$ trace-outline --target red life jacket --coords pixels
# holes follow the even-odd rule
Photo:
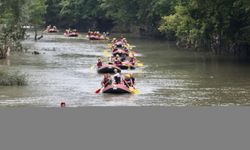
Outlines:
[[[104,78],[103,82],[102,82],[106,88],[107,85],[108,86],[110,79],[108,78]]]
[[[121,66],[122,64],[122,62],[118,60],[114,60],[116,61],[114,62],[116,65],[117,66]]]
[[[126,79],[124,80],[126,83],[127,84],[130,86],[132,86],[132,82],[131,79]]]
[[[102,67],[102,62],[101,61],[97,63],[97,67],[99,68]]]

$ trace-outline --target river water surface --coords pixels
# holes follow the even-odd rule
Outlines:
[[[28,51],[24,53],[15,53],[5,60],[0,60],[0,69],[8,71],[19,71],[28,75],[28,85],[23,87],[0,87],[0,106],[23,107],[29,106],[34,107],[59,107],[61,101],[66,102],[68,107],[97,106],[213,106],[250,105],[250,64],[245,62],[241,62],[228,58],[215,58],[207,53],[200,53],[179,49],[171,42],[161,41],[132,37],[128,37],[128,41],[133,45],[137,46],[135,50],[138,54],[138,58],[146,65],[132,72],[136,75],[137,88],[142,92],[138,95],[121,95],[95,94],[95,91],[101,87],[100,82],[103,77],[97,74],[95,70],[91,69],[91,66],[96,63],[98,57],[104,57],[103,49],[107,49],[107,42],[92,42],[82,38],[67,38],[60,34],[47,35],[41,40],[35,43],[30,39],[23,42],[24,46],[28,48]],[[34,50],[40,51],[41,55],[31,55]]]

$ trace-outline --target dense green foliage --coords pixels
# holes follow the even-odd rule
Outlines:
[[[0,34],[7,33],[9,34],[1,37],[8,37],[8,39],[18,39],[19,33],[23,33],[20,27],[24,24],[30,24],[36,27],[43,23],[43,17],[45,14],[45,21],[47,25],[54,25],[65,28],[69,27],[84,30],[119,31],[125,31],[138,32],[145,35],[159,35],[167,37],[169,39],[177,39],[179,45],[187,48],[208,49],[216,53],[228,52],[234,54],[249,48],[250,38],[250,4],[249,0],[128,0],[42,0],[1,0],[0,5],[0,16],[1,26],[5,26],[2,30],[7,31]],[[6,40],[1,39],[2,43]],[[5,29],[6,25],[9,27]]]
[[[43,17],[46,11],[45,0],[1,0],[0,3],[0,58],[6,58],[11,50],[21,50],[22,48],[20,42],[21,39],[23,39],[25,32],[25,28],[24,30],[23,26],[31,25],[36,26],[42,23]]]
[[[197,48],[201,47],[205,47],[210,49],[216,53],[222,53],[224,52],[238,54],[236,53],[241,53],[242,50],[245,51],[244,54],[248,51],[250,40],[250,5],[249,1],[245,0],[188,0],[184,3],[179,3],[175,8],[175,13],[171,15],[163,17],[162,23],[159,29],[163,32],[174,32],[179,41],[179,44],[183,44],[187,47],[193,47]]]

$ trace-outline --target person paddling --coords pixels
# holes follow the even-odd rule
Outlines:
[[[135,84],[135,79],[134,74],[130,73],[129,76],[130,74],[130,78],[132,82],[133,87]]]
[[[103,63],[100,58],[99,58],[97,62],[97,67],[100,68],[103,66]]]
[[[123,64],[122,63],[120,59],[119,55],[116,55],[115,59],[114,60],[114,64],[118,67],[119,67]]]
[[[104,87],[108,87],[107,86],[112,84],[111,74],[110,76],[110,74],[106,74],[105,73],[104,78],[102,82],[102,86]]]
[[[124,83],[128,88],[131,87],[133,87],[133,81],[131,79],[130,74],[126,74],[125,76]]]
[[[120,84],[121,82],[121,75],[116,68],[114,71],[115,72],[114,79],[114,80],[116,84]]]

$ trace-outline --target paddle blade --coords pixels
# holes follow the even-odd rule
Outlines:
[[[92,65],[90,69],[93,70],[95,69],[95,65],[93,65],[93,67]]]
[[[129,88],[130,90],[133,94],[137,95],[141,93],[140,91],[135,89],[136,88],[131,87]]]
[[[95,93],[98,94],[101,92],[101,89],[98,89],[98,91],[97,89]]]
[[[111,57],[112,55],[106,50],[105,49],[104,54],[106,57]]]
[[[137,66],[142,67],[145,65],[142,63],[137,63]]]

